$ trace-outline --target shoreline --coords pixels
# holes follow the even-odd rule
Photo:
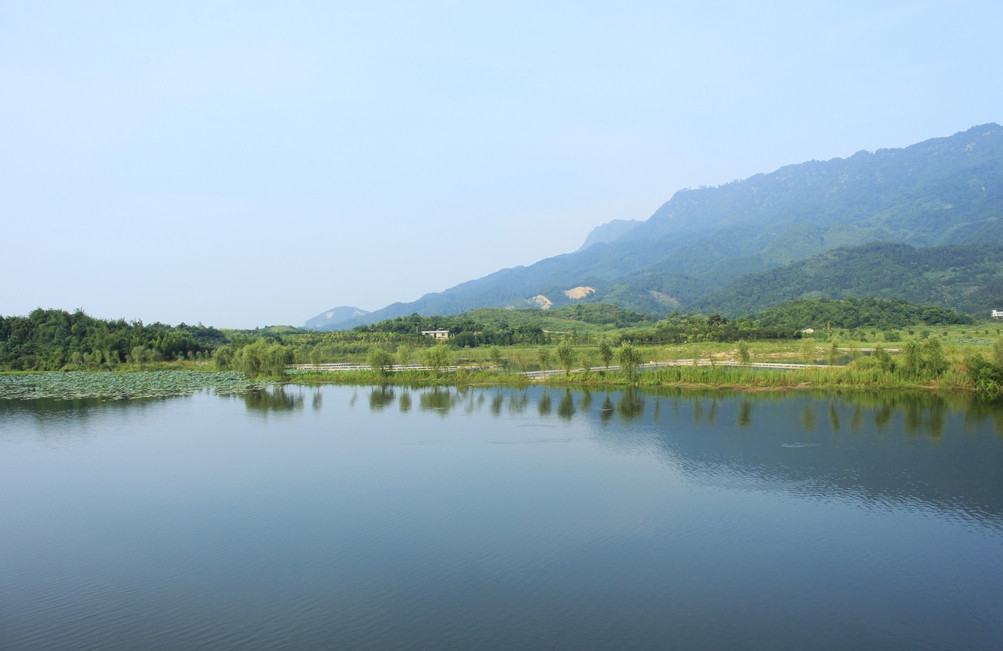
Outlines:
[[[820,391],[839,394],[912,393],[951,396],[965,396],[992,401],[1003,399],[999,392],[978,391],[970,382],[948,381],[944,379],[911,381],[898,375],[873,369],[861,371],[844,367],[810,366],[797,369],[755,369],[745,366],[719,364],[714,366],[670,366],[642,371],[631,376],[619,371],[584,371],[576,373],[552,372],[546,377],[534,378],[522,373],[509,373],[483,368],[472,370],[462,367],[449,372],[412,369],[388,373],[370,370],[320,371],[298,371],[278,376],[251,378],[241,374],[247,386],[319,386],[330,385],[479,388],[501,387],[524,388],[534,386],[574,390],[657,390],[669,389],[756,394],[770,394]],[[146,374],[180,374],[193,378],[205,374],[206,378],[220,374],[232,376],[233,372],[224,372],[207,368],[171,367],[165,364],[156,368],[74,371],[0,372],[1,384],[33,384],[31,377],[48,378],[41,385],[61,377],[72,385],[72,378],[84,377],[97,380],[103,376],[109,379]],[[20,391],[0,391],[0,398],[18,400]],[[79,397],[80,393],[68,387],[63,394],[67,400]],[[123,398],[131,397],[111,390],[110,397],[117,393]],[[210,381],[204,384],[209,387],[215,383]]]

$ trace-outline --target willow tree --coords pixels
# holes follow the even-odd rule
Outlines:
[[[276,343],[271,343],[260,339],[238,349],[220,350],[216,357],[217,366],[223,370],[239,370],[251,377],[267,376],[272,377],[279,377],[285,374],[286,366],[293,361],[293,348]]]
[[[448,346],[444,344],[439,344],[424,350],[423,357],[426,366],[430,367],[433,371],[438,372],[443,368],[449,366],[452,360],[452,354]]]
[[[618,359],[621,371],[629,382],[635,381],[638,367],[641,363],[641,351],[630,344],[625,342],[620,347],[618,353]]]
[[[613,350],[607,338],[604,337],[600,339],[598,347],[600,358],[603,364],[604,368],[608,369],[614,355]]]
[[[557,348],[557,357],[561,367],[565,373],[565,378],[568,378],[575,364],[575,356],[574,351],[569,340],[566,339],[561,341]]]
[[[409,364],[412,358],[412,349],[405,344],[402,344],[397,347],[396,354],[397,362],[400,366],[405,367]]]
[[[367,358],[367,363],[372,370],[384,377],[388,376],[392,372],[395,359],[393,354],[379,347],[373,347],[368,351]]]
[[[538,358],[540,365],[541,371],[545,371],[549,369],[550,352],[548,348],[544,347],[538,348]]]

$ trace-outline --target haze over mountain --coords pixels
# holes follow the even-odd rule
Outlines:
[[[308,329],[319,330],[332,329],[329,326],[338,324],[353,319],[366,316],[369,312],[360,308],[349,306],[339,306],[326,311],[306,321],[304,327]]]
[[[625,237],[634,228],[642,222],[641,220],[614,220],[597,227],[590,232],[582,246],[579,250],[583,250],[600,243],[609,243]]]
[[[934,138],[906,148],[859,152],[849,158],[805,162],[717,187],[680,190],[645,222],[613,222],[597,228],[580,251],[545,259],[529,266],[505,269],[408,303],[396,303],[376,311],[337,323],[332,321],[324,328],[341,329],[407,314],[451,314],[481,307],[514,306],[558,306],[578,301],[604,301],[655,316],[696,305],[704,309],[722,309],[707,297],[744,275],[780,267],[829,250],[875,242],[893,242],[918,247],[1003,243],[1003,127],[988,123],[945,138]],[[761,309],[767,305],[745,304],[743,308]]]

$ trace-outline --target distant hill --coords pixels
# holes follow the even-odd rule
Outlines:
[[[339,329],[408,314],[452,314],[482,307],[524,306],[541,296],[555,308],[578,302],[607,302],[655,316],[697,305],[741,276],[787,265],[830,250],[873,242],[893,242],[922,247],[974,244],[1003,244],[1003,127],[989,123],[945,138],[936,138],[906,148],[860,152],[848,158],[806,162],[717,187],[679,191],[644,223],[600,226],[590,245],[576,252],[546,259],[529,266],[505,269],[408,303],[398,303],[342,323]],[[596,290],[584,298],[572,298],[563,292],[582,285]]]
[[[363,317],[370,312],[355,307],[345,306],[330,309],[306,321],[304,328],[312,330],[326,330],[339,329],[337,326],[343,322]]]
[[[1003,245],[995,244],[916,248],[905,244],[874,243],[854,247],[835,249],[783,267],[743,276],[723,289],[691,303],[690,309],[705,312],[719,312],[731,317],[745,315],[798,299],[862,297],[899,298],[918,304],[948,307],[980,317],[988,317],[992,309],[1003,309]]]

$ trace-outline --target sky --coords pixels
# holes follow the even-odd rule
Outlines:
[[[510,0],[505,2],[222,2],[24,2],[0,1],[0,315],[25,315],[35,308],[82,309],[94,317],[241,328],[301,323],[331,307],[347,305],[374,310],[510,267],[577,250],[593,227],[614,219],[646,219],[679,189],[718,185],[791,164],[911,144],[1003,119],[1003,7],[995,2],[783,2],[559,2]]]

